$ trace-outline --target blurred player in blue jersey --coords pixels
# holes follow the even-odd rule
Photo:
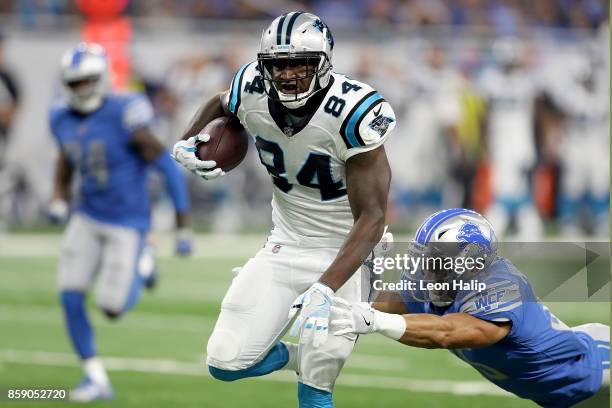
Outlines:
[[[410,346],[426,348],[446,348],[478,370],[481,374],[501,388],[546,407],[588,406],[609,407],[610,359],[610,328],[601,324],[588,324],[570,328],[558,319],[539,301],[526,277],[507,259],[497,256],[495,234],[489,222],[479,214],[465,209],[449,209],[434,214],[427,219],[418,230],[412,247],[416,256],[423,254],[431,259],[442,258],[458,259],[470,257],[475,260],[470,268],[457,266],[462,262],[455,262],[453,267],[432,267],[420,268],[412,273],[403,272],[401,283],[406,284],[406,290],[381,293],[372,306],[366,303],[349,303],[340,299],[335,300],[331,330],[334,334],[348,336],[378,332]],[[485,290],[453,289],[453,282],[469,283],[477,280],[486,285]],[[426,283],[448,284],[449,290],[420,289],[419,281]],[[410,282],[414,283],[413,289],[407,286]]]
[[[152,134],[150,128],[153,117],[152,107],[144,96],[133,93],[117,94],[107,92],[108,66],[104,49],[98,45],[81,43],[64,54],[61,65],[62,80],[67,96],[67,102],[52,108],[50,112],[50,127],[61,148],[55,175],[54,195],[50,208],[50,215],[57,220],[67,219],[72,177],[76,172],[80,183],[74,206],[75,210],[66,229],[59,269],[59,285],[68,333],[84,367],[85,379],[70,395],[71,399],[84,402],[112,398],[113,392],[103,364],[97,356],[93,330],[86,313],[85,296],[97,275],[96,303],[110,320],[117,318],[136,304],[144,281],[137,271],[145,241],[145,236],[150,227],[150,208],[147,190],[147,173],[152,166],[165,175],[167,189],[172,198],[176,211],[177,235],[177,253],[184,256],[191,252],[190,230],[187,225],[189,201],[183,176],[170,156]]]

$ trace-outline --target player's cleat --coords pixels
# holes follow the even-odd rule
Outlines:
[[[148,290],[153,290],[157,285],[159,276],[157,268],[154,268],[154,269],[149,276],[145,279],[144,280],[144,287]]]
[[[49,222],[53,224],[62,224],[66,222],[68,218],[69,214],[69,207],[67,202],[57,199],[55,199],[50,203],[47,214]]]
[[[155,288],[157,284],[159,275],[157,267],[156,267],[154,251],[153,246],[147,245],[143,250],[139,260],[138,268],[138,272],[145,288],[151,290]]]
[[[85,378],[75,389],[70,391],[69,396],[70,401],[79,402],[88,402],[108,400],[113,399],[114,393],[110,384],[104,385],[95,383],[88,377]]]

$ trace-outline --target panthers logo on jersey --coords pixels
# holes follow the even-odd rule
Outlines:
[[[272,205],[274,223],[300,236],[324,236],[345,237],[354,222],[346,193],[345,168],[346,162],[354,155],[372,150],[382,145],[395,126],[395,116],[391,107],[379,93],[366,84],[334,72],[329,84],[313,114],[300,122],[287,123],[277,104],[270,100],[265,91],[255,62],[245,65],[239,69],[232,82],[227,101],[228,109],[236,115],[255,142],[261,162],[271,176],[275,187]]]

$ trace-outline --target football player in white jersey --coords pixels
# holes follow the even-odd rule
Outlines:
[[[339,372],[353,347],[355,339],[327,335],[331,298],[334,294],[348,300],[361,298],[360,265],[383,235],[388,191],[391,174],[383,144],[395,125],[394,111],[381,95],[370,86],[332,71],[333,37],[328,27],[315,14],[292,12],[278,17],[264,30],[257,60],[241,67],[235,76],[228,91],[212,98],[197,114],[185,135],[173,148],[176,160],[204,180],[219,177],[224,173],[214,162],[197,160],[194,153],[196,143],[206,142],[210,136],[199,132],[213,119],[223,116],[237,117],[254,140],[262,163],[270,173],[274,186],[272,209],[274,227],[264,248],[246,263],[231,285],[223,300],[219,317],[207,346],[207,364],[213,377],[226,381],[261,375],[283,368],[298,372],[298,398],[300,407],[333,407],[331,391]],[[295,317],[299,312],[300,345],[280,341]]]
[[[570,237],[582,234],[580,222],[582,206],[587,208],[592,220],[593,231],[598,237],[605,238],[609,236],[610,180],[609,165],[610,127],[609,70],[604,61],[598,61],[583,52],[571,52],[556,57],[550,63],[563,68],[549,79],[549,90],[553,101],[565,116],[558,144],[561,168],[560,193],[558,202],[562,233]],[[608,45],[600,44],[598,49],[603,55]]]
[[[480,87],[488,105],[487,129],[490,160],[492,166],[493,192],[496,200],[487,212],[487,216],[498,231],[504,234],[512,218],[515,217],[518,234],[525,239],[534,239],[542,235],[543,231],[542,221],[533,204],[529,175],[536,163],[535,141],[533,132],[534,114],[534,104],[538,91],[529,71],[524,68],[525,52],[523,44],[517,38],[502,38],[493,44],[493,54],[498,65],[484,70],[480,79]]]

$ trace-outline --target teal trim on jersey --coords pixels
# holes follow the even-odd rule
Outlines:
[[[359,142],[356,135],[359,131],[355,128],[357,123],[364,113],[368,111],[371,107],[380,101],[384,99],[378,92],[376,92],[358,105],[357,109],[350,114],[351,115],[347,123],[346,132],[347,139],[351,147],[357,147],[365,145]]]
[[[232,113],[236,115],[237,113],[238,106],[240,102],[240,97],[242,78],[246,69],[251,63],[247,63],[240,68],[236,74],[232,83],[230,98],[229,109]]]

